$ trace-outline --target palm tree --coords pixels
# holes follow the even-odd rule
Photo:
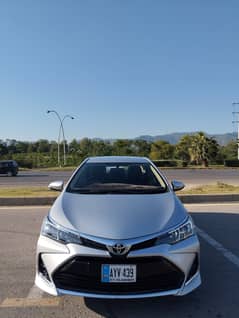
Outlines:
[[[208,166],[208,162],[209,158],[208,153],[209,145],[210,141],[203,132],[199,132],[193,136],[192,143],[190,149],[191,161],[195,161],[196,164],[203,164],[205,167]]]

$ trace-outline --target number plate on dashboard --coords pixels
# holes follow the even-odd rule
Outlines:
[[[123,283],[136,282],[136,265],[128,264],[102,264],[101,271],[101,281],[107,283],[116,283],[114,282]]]

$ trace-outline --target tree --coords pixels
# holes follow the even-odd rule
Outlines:
[[[8,153],[8,150],[6,142],[5,142],[2,140],[0,140],[0,155],[4,155]]]
[[[56,153],[57,153],[58,149],[58,143],[55,141],[51,141],[49,144],[50,150],[49,151],[51,154]]]
[[[148,142],[144,140],[138,139],[133,142],[135,155],[140,156],[148,157],[150,152],[151,146],[152,145]]]
[[[104,156],[111,155],[112,153],[112,147],[110,143],[102,140],[94,140],[92,146],[92,155],[97,156]]]
[[[16,147],[15,151],[17,152],[15,153],[27,153],[29,143],[27,142],[17,141],[15,147]]]
[[[220,160],[220,156],[219,155],[220,151],[220,147],[217,141],[212,137],[208,138],[207,137],[208,145],[208,158],[210,162],[215,162],[216,160]]]
[[[190,146],[189,150],[191,157],[191,161],[194,161],[197,165],[202,164],[206,167],[208,164],[209,160],[211,160],[217,156],[219,150],[219,146],[217,142],[213,137],[209,138],[202,132],[200,132],[194,135],[193,135],[191,147]]]
[[[8,153],[11,154],[16,153],[16,142],[18,142],[14,139],[8,139],[7,138],[6,143],[8,149]]]
[[[38,143],[37,152],[42,153],[46,153],[50,151],[50,145],[48,140],[44,139],[40,139],[39,141],[38,139]]]
[[[167,142],[162,140],[159,140],[151,144],[150,158],[153,160],[168,159],[173,159],[174,155],[175,146],[174,146]]]
[[[80,149],[80,145],[78,141],[75,139],[73,139],[69,144],[69,151],[70,153],[74,153],[78,151]]]
[[[232,140],[228,143],[228,144],[222,147],[221,146],[220,153],[221,155],[224,160],[237,160],[238,158],[237,159],[238,146],[236,141]]]
[[[80,145],[80,152],[83,157],[88,157],[92,155],[93,149],[92,140],[88,138],[83,138],[80,142],[79,147]]]
[[[193,136],[191,135],[184,135],[180,140],[178,144],[176,145],[175,154],[176,158],[184,161],[188,163],[191,161],[191,157],[190,150],[193,140]]]
[[[117,139],[113,144],[113,154],[118,156],[123,155],[129,156],[134,155],[133,142],[132,140],[122,139]]]

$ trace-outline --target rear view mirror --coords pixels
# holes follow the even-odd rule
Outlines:
[[[64,182],[62,181],[53,181],[55,182],[51,182],[48,186],[49,191],[50,190],[57,191],[61,191],[63,190]]]
[[[174,180],[171,182],[172,186],[172,187],[175,192],[183,189],[185,186],[183,182],[175,180]]]

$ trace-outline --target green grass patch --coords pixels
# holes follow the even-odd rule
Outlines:
[[[186,190],[188,189],[181,191],[181,194],[228,194],[239,194],[239,186],[232,185],[223,183],[221,182],[217,182],[216,184],[208,185],[204,185],[197,187]]]
[[[54,197],[58,196],[60,192],[55,191],[51,191],[46,188],[48,187],[13,187],[9,188],[0,188],[0,197]]]
[[[61,166],[63,167],[56,167],[40,168],[35,168],[32,170],[49,171],[73,171],[75,170],[77,166],[63,166],[65,167]]]

